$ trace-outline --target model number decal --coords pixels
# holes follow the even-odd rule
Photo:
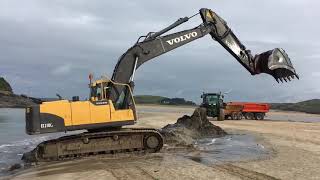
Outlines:
[[[47,128],[52,128],[53,126],[53,124],[51,123],[47,123],[45,124],[40,124],[40,128],[42,129]]]

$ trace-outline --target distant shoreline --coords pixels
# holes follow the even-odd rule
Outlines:
[[[30,98],[19,95],[11,94],[6,94],[0,93],[0,108],[25,108],[29,106],[35,105],[35,102],[31,99]]]
[[[320,100],[318,99],[313,99],[315,100],[311,100],[295,103],[268,103],[272,106],[271,107],[270,109],[274,111],[289,112],[298,112],[310,114],[320,114]],[[35,105],[37,99],[23,95],[10,94],[6,93],[1,93],[0,91],[0,108],[25,108],[29,106]],[[136,102],[136,105],[143,106],[152,106],[173,107],[195,107],[199,105],[193,104],[171,104],[153,103],[155,102],[150,103],[146,103]]]
[[[180,104],[182,105],[178,104],[171,104],[173,105],[169,104],[165,104],[149,103],[136,103],[137,106],[156,106],[171,107],[196,107],[199,105],[186,105]]]

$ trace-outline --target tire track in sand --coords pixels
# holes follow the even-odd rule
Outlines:
[[[222,164],[224,165],[220,165],[210,166],[212,167],[223,172],[228,173],[235,176],[242,178],[240,179],[255,180],[279,180],[279,179],[268,175],[251,170],[250,170],[243,168],[230,164]]]
[[[136,166],[128,168],[112,169],[108,170],[116,179],[120,180],[131,179],[148,180],[153,179],[157,179],[146,171],[142,170],[140,167]]]

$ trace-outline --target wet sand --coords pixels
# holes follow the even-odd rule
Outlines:
[[[320,135],[320,123],[283,122],[252,121],[224,121],[215,123],[228,131],[237,130],[242,130],[251,133],[260,138],[268,148],[275,152],[274,156],[262,161],[254,161],[234,163],[232,164],[239,167],[253,170],[257,172],[265,174],[282,179],[320,179]]]
[[[270,156],[258,158],[251,160],[244,159],[237,162],[224,162],[216,164],[206,164],[194,159],[182,157],[181,154],[197,157],[198,151],[185,149],[169,151],[165,148],[160,153],[145,155],[133,155],[135,156],[122,155],[115,157],[97,157],[65,162],[38,165],[38,166],[22,171],[8,178],[17,179],[126,179],[320,179],[320,122],[305,123],[301,122],[275,121],[263,121],[243,120],[241,121],[222,121],[224,122],[211,121],[216,125],[221,127],[231,134],[247,134],[255,136],[258,143],[264,146],[270,152]],[[138,106],[140,120],[136,127],[148,127],[159,128],[164,126],[169,123],[174,123],[180,117],[185,114],[191,114],[195,107],[170,107],[148,106]],[[270,115],[274,113],[277,115],[292,116],[287,112],[271,112]]]

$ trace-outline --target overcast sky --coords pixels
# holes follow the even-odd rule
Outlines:
[[[208,36],[161,56],[141,66],[136,73],[135,87],[135,94],[162,95],[172,97],[181,97],[199,102],[202,91],[210,92],[227,91],[232,90],[227,96],[227,100],[280,102],[292,102],[314,98],[320,98],[320,36],[316,33],[320,32],[320,26],[318,22],[320,17],[320,1],[302,0],[270,0],[266,1],[248,0],[237,1],[228,0],[176,1],[168,0],[154,1],[142,0],[138,1],[76,0],[0,0],[0,75],[6,78],[12,85],[16,93],[39,97],[54,97],[56,93],[69,98],[74,95],[84,98],[88,95],[88,75],[91,71],[97,77],[104,75],[111,76],[115,65],[120,55],[133,45],[140,35],[144,35],[151,31],[157,31],[165,27],[181,17],[190,16],[196,13],[203,7],[212,9],[225,19],[243,44],[255,54],[277,47],[282,47],[287,51],[301,79],[282,84],[278,84],[271,76],[265,75],[252,76],[224,49]],[[176,30],[181,30],[194,27],[201,23],[201,18],[197,16]]]

